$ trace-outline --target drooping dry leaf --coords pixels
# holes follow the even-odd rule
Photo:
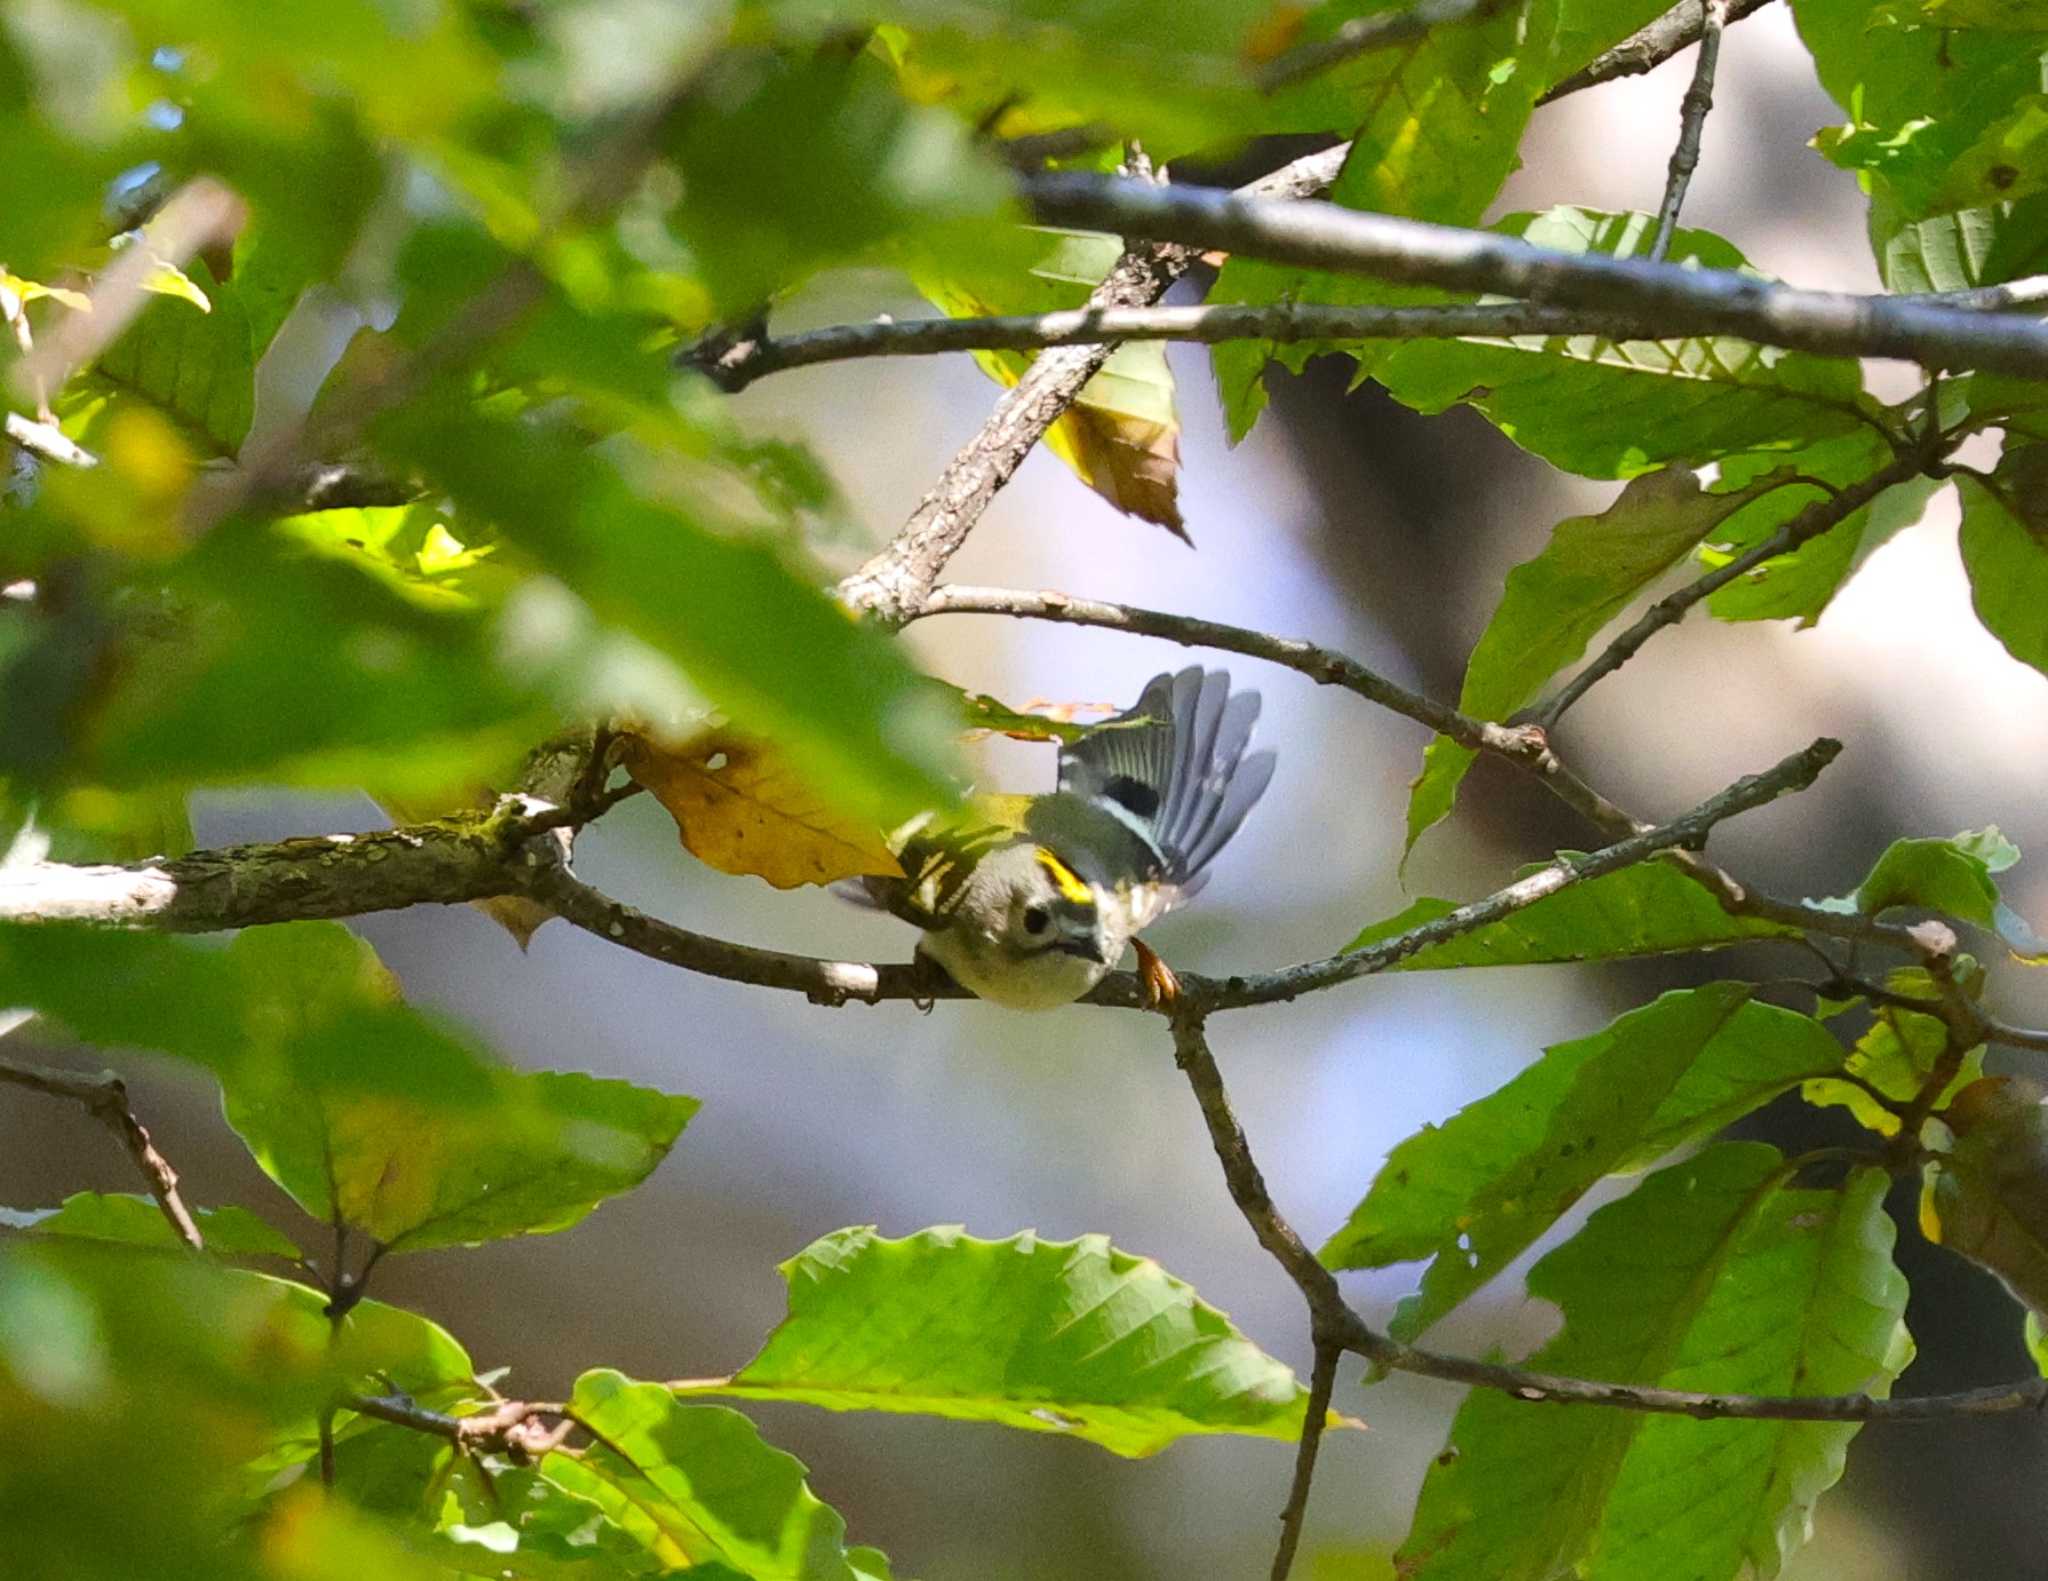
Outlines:
[[[864,875],[901,875],[902,869],[878,828],[842,813],[814,792],[771,745],[722,726],[672,748],[635,735],[627,740],[620,759],[630,775],[654,795],[676,820],[683,845],[701,860],[724,872],[757,876],[780,889]]]
[[[1942,1116],[1957,1137],[1953,1151],[1928,1163],[1919,1213],[1924,1235],[1995,1273],[2021,1302],[2037,1313],[2048,1313],[2048,1107],[2048,1086],[2025,1077],[1999,1076],[1978,1080],[1958,1094]]]
[[[1088,486],[1118,508],[1187,538],[1177,499],[1179,426],[1173,377],[1162,342],[1132,342],[1118,347],[1068,410],[1047,433],[1045,443]],[[921,275],[915,280],[922,295],[954,317],[1080,307],[1116,260],[1122,247],[1115,238],[1098,234],[1054,232],[1058,245],[1017,284],[1017,298],[998,303],[958,282]],[[1007,387],[1018,383],[1033,358],[1027,352],[977,351],[974,358],[987,374]]]

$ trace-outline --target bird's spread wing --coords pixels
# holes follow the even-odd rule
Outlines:
[[[1208,867],[1266,789],[1274,768],[1273,753],[1246,751],[1261,706],[1257,692],[1231,693],[1227,673],[1190,668],[1153,678],[1130,710],[1061,749],[1059,788],[1115,816],[1157,856],[1156,871],[1142,882],[1131,907],[1140,927],[1201,889]]]

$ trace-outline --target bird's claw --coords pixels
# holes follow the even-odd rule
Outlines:
[[[1171,1007],[1180,997],[1180,984],[1176,975],[1163,959],[1140,940],[1133,939],[1133,944],[1137,954],[1141,995],[1145,1008],[1157,1011]]]

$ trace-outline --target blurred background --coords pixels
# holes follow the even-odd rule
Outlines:
[[[519,1065],[592,1069],[699,1095],[706,1106],[654,1180],[566,1234],[383,1263],[373,1293],[432,1314],[528,1397],[556,1395],[593,1364],[652,1378],[714,1374],[740,1365],[784,1311],[775,1262],[839,1226],[873,1223],[892,1236],[955,1221],[984,1237],[1101,1231],[1191,1283],[1266,1348],[1306,1369],[1308,1335],[1297,1295],[1238,1219],[1158,1022],[1083,1009],[1028,1016],[975,1005],[824,1008],[667,969],[554,923],[524,956],[491,922],[459,906],[364,919],[359,925],[418,1001],[470,1022]],[[1204,352],[1176,347],[1189,548],[1111,511],[1041,452],[1000,498],[951,570],[956,580],[1067,589],[1313,638],[1446,699],[1511,567],[1538,551],[1558,518],[1600,508],[1613,490],[1556,475],[1464,409],[1428,421],[1345,385],[1351,364],[1333,359],[1276,384],[1273,410],[1246,444],[1226,448]],[[1945,834],[1995,821],[2026,851],[2048,843],[2035,777],[2048,737],[2048,681],[2009,659],[1972,617],[1946,494],[1920,525],[1882,548],[1813,630],[1686,621],[1577,708],[1561,745],[1582,772],[1641,815],[1669,815],[1826,732],[1850,748],[1814,791],[1723,827],[1714,853],[1735,871],[1792,895],[1846,891],[1893,834]],[[1292,1458],[1282,1444],[1192,1439],[1147,1462],[987,1426],[756,1407],[765,1436],[808,1463],[814,1488],[910,1576],[1133,1578],[1264,1573]],[[1660,990],[1743,968],[1727,959],[1370,979],[1292,1006],[1219,1018],[1213,1041],[1274,1196],[1312,1243],[1340,1224],[1395,1141],[1497,1086],[1548,1044],[1585,1034]],[[1426,737],[1416,726],[1286,672],[1232,660],[1235,680],[1265,693],[1260,739],[1280,752],[1279,776],[1199,903],[1150,935],[1170,962],[1203,972],[1266,968],[1325,954],[1421,892],[1468,899],[1586,832],[1530,782],[1481,763],[1459,809],[1397,877],[1404,798]],[[1733,238],[1759,267],[1807,286],[1876,289],[1855,182],[1803,146],[1833,120],[1782,6],[1731,29],[1686,221]],[[1866,1432],[1798,1577],[2038,1574],[2044,1425],[1997,1420]],[[987,415],[997,390],[964,360],[853,364],[781,374],[737,398],[749,425],[813,443],[878,543]],[[581,841],[579,871],[612,894],[695,928],[786,950],[901,960],[912,942],[901,923],[702,869],[645,801],[627,804]],[[1372,1424],[1327,1442],[1304,1550],[1317,1577],[1381,1575],[1459,1391],[1403,1378],[1364,1391],[1347,1365],[1336,1404]],[[1690,59],[1541,111],[1499,213],[1563,203],[1653,208],[1692,66]],[[1128,703],[1151,673],[1190,661],[1180,649],[1108,633],[950,616],[910,635],[931,671],[1009,701]],[[1896,1198],[1921,1353],[1903,1388],[1925,1393],[2026,1375],[2018,1312],[1990,1279],[1919,1244],[1908,1191]],[[239,1150],[199,1082],[138,1057],[127,1062],[140,1111],[199,1202],[245,1202],[289,1225],[295,1211]],[[83,1113],[23,1096],[0,1107],[0,1203],[38,1206],[82,1188],[133,1190],[126,1161]],[[209,797],[195,808],[200,844],[375,826],[376,809],[353,798]],[[1521,1298],[1518,1268],[1434,1334],[1442,1349],[1522,1353],[1550,1331],[1549,1310]],[[779,328],[926,309],[889,275],[839,276],[778,315]],[[1005,740],[983,749],[989,786],[1050,789],[1051,752]],[[2048,982],[2012,965],[1995,974],[1998,1015],[2048,1022]],[[1749,1127],[1785,1144],[1835,1137],[1837,1121],[1781,1104]],[[1377,1320],[1409,1286],[1403,1270],[1349,1279],[1351,1296]],[[2048,924],[2048,862],[2008,875],[2007,899]],[[1911,387],[1906,369],[1872,368],[1887,396]],[[30,1029],[25,1057],[71,1057]]]

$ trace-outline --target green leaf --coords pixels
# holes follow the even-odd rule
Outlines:
[[[2006,282],[2041,272],[2048,259],[2048,195],[2036,194],[2009,204],[1998,204],[1915,220],[1906,217],[1881,185],[1871,191],[1869,231],[1885,289],[1902,293],[1956,291]]]
[[[47,1235],[58,1235],[133,1245],[169,1247],[183,1245],[153,1199],[139,1195],[80,1192],[67,1197],[58,1208],[25,1211],[0,1209],[0,1225]],[[233,1206],[192,1210],[208,1251],[221,1256],[273,1256],[296,1262],[303,1254],[291,1240],[249,1210]]]
[[[192,302],[164,295],[152,300],[132,324],[92,365],[95,378],[151,402],[194,434],[211,454],[233,457],[247,435],[254,415],[254,360],[247,314],[233,286],[216,283],[197,259],[190,266],[202,276],[198,284],[202,300],[211,296],[211,311],[195,311]],[[92,393],[91,381],[78,387],[82,394]]]
[[[1874,552],[1901,531],[1919,521],[1933,495],[1946,486],[1943,480],[1922,476],[1892,485],[1869,504],[1789,553],[1773,556],[1709,596],[1707,607],[1714,618],[1726,621],[1793,619],[1808,627],[1815,623],[1837,592]],[[1859,482],[1891,459],[1889,447],[1874,431],[1816,447],[1797,458],[1799,471],[1838,486]],[[1747,552],[1781,524],[1760,510],[1737,520],[1732,531],[1700,552],[1701,563],[1715,569]],[[1783,499],[1801,509],[1813,502],[1811,495],[1793,491]]]
[[[397,987],[368,946],[338,924],[308,922],[246,930],[224,951],[155,936],[39,925],[0,928],[0,1001],[44,1010],[89,1041],[147,1046],[197,1061],[220,1077],[228,1116],[264,1169],[316,1220],[340,1219],[397,1251],[561,1229],[582,1219],[600,1200],[633,1187],[661,1161],[697,1105],[696,1100],[572,1073],[509,1072],[433,1020],[397,1001]]]
[[[1778,350],[1722,336],[1651,342],[1616,342],[1596,337],[1519,336],[1506,339],[1397,342],[1367,349],[1364,369],[1402,403],[1429,414],[1471,403],[1517,444],[1567,470],[1598,478],[1627,478],[1675,461],[1695,465],[1741,455],[1783,460],[1824,440],[1865,430],[1875,411],[1863,393],[1854,362]],[[1510,216],[1492,230],[1562,252],[1630,258],[1647,252],[1656,228],[1651,216],[1559,207],[1542,214]],[[1736,248],[1711,233],[1680,229],[1670,245],[1670,261],[1753,274]]]
[[[953,800],[947,776],[946,710],[932,695],[895,642],[852,620],[770,541],[720,530],[638,493],[611,463],[545,427],[418,410],[386,439],[583,597],[597,614],[673,658],[735,720],[790,753],[812,783],[858,810],[907,814]]]
[[[1913,6],[1872,7],[1861,0],[1797,0],[1795,11],[1802,38],[1812,52],[1822,84],[1851,117],[1850,124],[1821,133],[1815,143],[1833,162],[1887,188],[1905,213],[1914,217],[2014,199],[2040,189],[2048,170],[2040,140],[2041,69],[2048,33],[1958,30]]]
[[[2015,659],[2048,674],[2048,565],[2048,514],[2044,514],[2039,489],[2048,479],[2048,445],[2012,443],[1989,478],[1963,476],[1956,480],[1963,507],[1960,548],[1978,618]]]
[[[872,1550],[846,1548],[844,1519],[810,1493],[800,1461],[765,1444],[747,1418],[726,1408],[681,1403],[661,1384],[635,1382],[615,1371],[597,1370],[577,1379],[570,1408],[597,1440],[575,1458],[556,1452],[542,1461],[542,1475],[555,1486],[588,1502],[668,1570],[722,1565],[754,1581],[860,1581],[877,1576]]]
[[[1797,1189],[1773,1148],[1725,1143],[1649,1178],[1630,1196],[1595,1213],[1582,1232],[1531,1270],[1530,1292],[1563,1308],[1564,1331],[1527,1360],[1533,1371],[1707,1392],[1778,1394],[1885,1393],[1912,1353],[1902,1319],[1907,1286],[1890,1259],[1894,1230],[1882,1207],[1888,1176],[1860,1168],[1838,1190]],[[1838,1479],[1855,1423],[1698,1420],[1623,1410],[1535,1408],[1496,1390],[1473,1390],[1457,1416],[1447,1451],[1433,1462],[1397,1565],[1415,1581],[1527,1581],[1569,1573],[1600,1581],[1681,1575],[1699,1581],[1777,1572],[1805,1537],[1817,1497]]]
[[[2013,865],[2020,853],[1993,826],[1980,831],[1966,831],[1953,839],[1898,839],[1887,848],[1851,897],[1855,910],[1874,917],[1897,905],[1942,912],[1988,929],[1994,927],[2000,892],[1991,875]]]
[[[1558,8],[1543,5],[1529,8],[1530,36],[1523,37],[1523,12],[1501,12],[1459,25],[1431,27],[1423,37],[1400,47],[1372,52],[1343,72],[1342,85],[1364,112],[1352,131],[1352,149],[1328,199],[1343,206],[1468,226],[1476,223],[1517,163],[1517,149],[1536,98],[1546,85],[1534,66]],[[1207,298],[1210,302],[1258,304],[1298,301],[1339,304],[1401,299],[1379,284],[1234,258],[1226,263]],[[1244,341],[1219,344],[1212,359],[1233,442],[1247,433],[1266,400],[1263,375],[1270,361],[1298,372],[1319,347]]]
[[[1712,531],[1790,481],[1773,472],[1734,492],[1707,493],[1688,469],[1668,467],[1632,480],[1606,512],[1560,521],[1543,552],[1508,573],[1504,595],[1468,661],[1459,703],[1460,711],[1483,720],[1504,720],[1535,697],[1554,674],[1583,655],[1592,639],[1656,579],[1680,561]],[[1441,736],[1432,744],[1410,800],[1408,844],[1451,810],[1459,780],[1476,755]]]
[[[694,94],[671,144],[688,191],[671,216],[722,316],[745,314],[824,264],[843,261],[918,228],[949,220],[992,217],[1002,203],[1005,187],[993,163],[975,147],[965,127],[939,111],[906,104],[892,86],[887,67],[869,55],[823,49],[805,60],[758,58],[727,77],[725,92]]]
[[[1755,918],[1730,916],[1703,887],[1670,864],[1652,861],[1573,885],[1497,922],[1416,952],[1394,966],[1401,971],[1585,961],[1718,948],[1763,938],[1799,937],[1799,929]],[[1365,949],[1450,913],[1458,907],[1454,901],[1423,897],[1394,917],[1368,927],[1346,947],[1351,950]]]
[[[1126,1456],[1146,1456],[1190,1434],[1231,1433],[1286,1439],[1299,1437],[1306,1396],[1290,1369],[1253,1346],[1224,1316],[1151,1261],[1116,1251],[1101,1235],[1054,1243],[1027,1233],[999,1242],[977,1240],[956,1227],[941,1227],[893,1241],[860,1227],[825,1236],[781,1268],[790,1289],[790,1313],[756,1357],[732,1377],[677,1385],[685,1391],[807,1403],[834,1409],[926,1414],[1076,1436]]]
[[[608,1197],[633,1188],[664,1158],[698,1102],[621,1082],[572,1073],[515,1072],[494,1068],[417,1013],[390,1002],[395,988],[369,948],[336,926],[309,924],[244,932],[230,949],[251,985],[278,985],[248,1013],[254,1046],[223,1083],[228,1119],[266,1171],[316,1220],[345,1222],[390,1251],[413,1251],[569,1227]]]
[[[218,528],[174,569],[169,610],[136,626],[73,767],[111,786],[258,782],[369,787],[384,795],[425,799],[499,776],[561,721],[554,691],[567,692],[559,674],[589,644],[559,619],[522,648],[524,613],[503,614],[401,595],[360,556],[354,564],[312,555],[265,526],[243,521]]]
[[[1504,1087],[1397,1145],[1348,1222],[1319,1253],[1332,1268],[1374,1268],[1428,1257],[1419,1297],[1403,1305],[1391,1332],[1410,1341],[1474,1293],[1531,1244],[1605,1174],[1646,1165],[1688,1140],[1712,1132],[1808,1078],[1839,1069],[1844,1055],[1832,1036],[1811,1018],[1752,1001],[1746,984],[1721,983],[1666,994],[1588,1038],[1555,1046]]]
[[[235,1060],[245,998],[241,971],[224,952],[162,935],[50,924],[0,926],[0,1002],[48,1014],[82,1041],[107,1047],[146,1047],[191,1060],[218,1071]]]
[[[431,1323],[369,1302],[336,1326],[322,1314],[327,1297],[306,1287],[220,1267],[211,1260],[54,1237],[19,1238],[0,1250],[0,1431],[36,1450],[0,1459],[0,1497],[13,1573],[115,1581],[144,1575],[167,1581],[335,1581],[347,1574],[425,1581],[388,1551],[344,1550],[359,1570],[322,1570],[312,1555],[337,1555],[340,1534],[319,1512],[300,1507],[291,1521],[246,1520],[247,1463],[294,1439],[302,1452],[275,1468],[303,1467],[314,1452],[314,1420],[337,1392],[364,1387],[414,1389],[431,1398],[437,1373],[468,1361]]]
[[[1875,1007],[1872,1023],[1857,1041],[1843,1069],[1900,1107],[1914,1104],[1950,1049],[1950,1032],[1940,1017],[1891,1006]],[[1805,1083],[1801,1094],[1810,1104],[1845,1106],[1863,1126],[1887,1138],[1899,1134],[1901,1116],[1856,1082],[1825,1078]],[[1960,1090],[1981,1076],[1984,1049],[1980,1046],[1967,1050],[1936,1097],[1931,1113],[1942,1114]],[[1887,985],[1893,992],[1933,1002],[1941,992],[1923,967],[1896,969],[1887,976]]]

